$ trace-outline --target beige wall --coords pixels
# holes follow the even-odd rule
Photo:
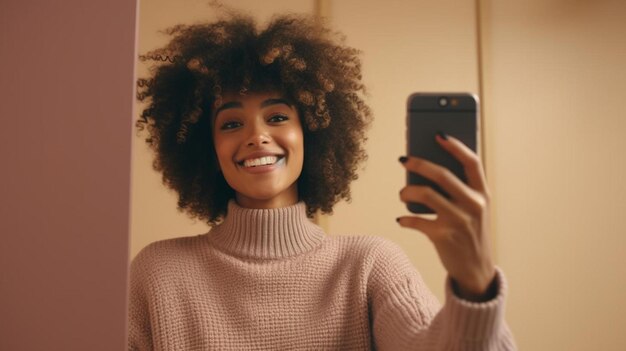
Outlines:
[[[626,137],[626,108],[624,96],[626,88],[626,3],[622,1],[588,1],[524,0],[498,1],[484,0],[485,103],[489,172],[494,194],[499,263],[506,269],[512,288],[508,308],[508,319],[523,350],[626,350],[626,336],[622,329],[626,324],[626,265],[623,257],[626,246]]]
[[[135,44],[135,3],[131,1],[32,1],[2,0],[0,6],[0,346],[3,351],[27,351],[122,350],[126,348],[126,290],[128,259],[130,152],[133,88],[133,68]]]

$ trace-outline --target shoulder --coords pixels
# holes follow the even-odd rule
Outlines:
[[[390,239],[378,236],[338,236],[332,238],[347,253],[343,257],[350,258],[350,262],[358,265],[359,275],[366,280],[367,294],[372,301],[382,301],[392,296],[405,296],[419,296],[421,303],[436,306],[438,303],[426,285],[421,275],[407,255],[403,247]]]
[[[169,258],[191,253],[198,245],[201,239],[205,237],[204,235],[197,235],[195,236],[187,236],[161,240],[153,242],[147,245],[138,253],[133,262],[137,261],[152,260],[150,261],[167,259]]]
[[[403,250],[395,243],[389,239],[383,237],[370,235],[334,235],[332,236],[327,236],[326,245],[336,248],[347,253],[351,256],[356,256],[371,259],[377,256],[384,255],[387,253],[401,251]]]
[[[339,236],[331,237],[340,245],[357,251],[361,251],[366,254],[371,258],[386,258],[398,256],[406,256],[402,247],[390,239],[384,237],[371,235],[351,235],[349,236]]]
[[[337,246],[346,256],[358,261],[368,275],[377,275],[382,274],[388,276],[396,273],[401,274],[408,271],[414,270],[413,265],[401,246],[389,239],[381,236],[365,235],[342,235],[330,237],[328,244]]]
[[[345,246],[361,250],[370,251],[375,251],[378,249],[389,247],[394,245],[399,248],[399,246],[391,240],[384,237],[372,235],[335,235],[331,236],[328,236],[328,240],[334,245]]]
[[[205,234],[200,235],[179,237],[155,241],[145,246],[138,254],[138,256],[143,255],[152,254],[155,252],[187,250],[197,245],[202,238],[205,238]]]
[[[417,291],[419,296],[426,296],[430,294],[420,274],[415,267],[402,247],[391,239],[378,236],[365,236],[355,237],[348,236],[335,239],[344,241],[347,250],[359,253],[360,259],[361,273],[366,277],[368,294],[374,299],[378,299],[388,295],[390,290],[395,291]]]
[[[162,240],[153,242],[144,247],[135,257],[132,261],[130,271],[131,279],[136,279],[140,277],[143,279],[149,279],[157,275],[161,276],[168,273],[175,273],[180,267],[189,268],[190,263],[197,260],[201,253],[200,247],[203,239],[206,239],[205,235],[196,235]]]

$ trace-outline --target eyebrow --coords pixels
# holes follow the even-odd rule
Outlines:
[[[216,116],[223,110],[231,108],[242,108],[243,106],[240,102],[234,101],[230,102],[228,102],[224,104],[223,104],[216,110],[215,115]]]
[[[262,102],[261,105],[262,108],[273,105],[280,104],[284,104],[290,107],[293,107],[293,104],[287,100],[283,98],[278,98],[276,99],[268,99]]]
[[[290,107],[293,107],[293,104],[286,99],[282,98],[275,98],[273,99],[268,99],[263,101],[260,106],[263,108],[273,105],[280,104],[284,104]],[[222,105],[216,110],[215,115],[216,116],[223,110],[233,108],[242,108],[243,106],[241,102],[237,101],[232,101],[226,103]]]

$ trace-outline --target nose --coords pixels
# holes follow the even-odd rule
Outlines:
[[[268,128],[262,123],[255,121],[251,126],[249,135],[246,141],[246,145],[250,147],[256,147],[270,143],[272,139],[269,132]]]

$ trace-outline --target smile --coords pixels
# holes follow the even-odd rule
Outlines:
[[[277,163],[283,157],[275,156],[264,156],[262,157],[254,158],[243,160],[245,161],[240,162],[240,165],[246,168],[251,168],[265,166],[273,165]]]

